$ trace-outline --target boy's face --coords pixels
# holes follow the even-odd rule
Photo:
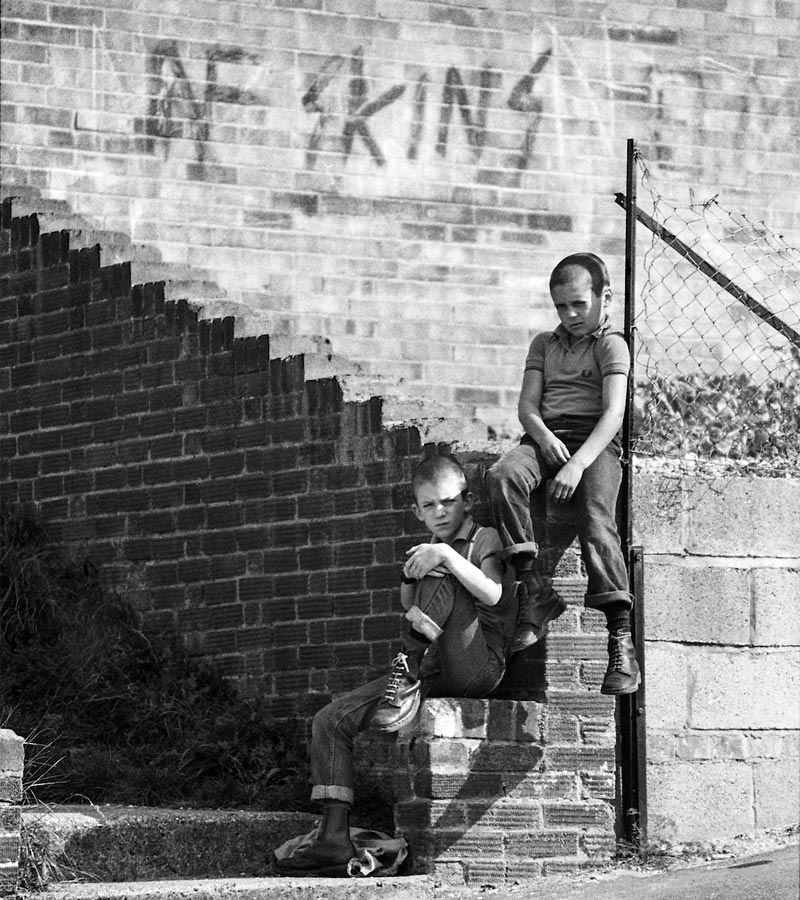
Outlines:
[[[433,482],[425,482],[418,485],[412,509],[418,519],[423,522],[431,533],[443,541],[448,542],[453,538],[460,528],[472,507],[473,503],[472,495],[467,492],[462,478],[455,472],[447,472]]]
[[[564,283],[554,286],[551,291],[551,296],[561,323],[572,336],[581,337],[592,333],[598,326],[603,317],[610,302],[612,294],[610,287],[605,287],[600,295],[593,293],[591,274],[581,266],[570,266],[565,269],[567,279]]]

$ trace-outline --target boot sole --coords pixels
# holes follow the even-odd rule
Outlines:
[[[375,729],[383,733],[391,733],[399,730],[414,719],[418,713],[421,699],[419,693],[417,693],[410,709],[403,717],[388,725],[374,725]]]
[[[317,877],[350,878],[347,868],[348,863],[342,863],[326,865],[315,868],[298,869],[285,865],[285,861],[278,860],[274,852],[270,852],[270,861],[273,869],[279,876],[286,877]]]
[[[638,674],[636,684],[630,687],[618,690],[605,690],[601,687],[600,693],[607,696],[622,696],[636,693],[640,686],[641,682],[641,675]]]

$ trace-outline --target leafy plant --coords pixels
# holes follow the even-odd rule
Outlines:
[[[784,460],[787,473],[795,469],[800,453],[800,407],[797,402],[800,385],[800,363],[796,358],[787,375],[781,380],[772,380],[762,385],[756,384],[749,375],[659,374],[637,385],[634,397],[633,433],[635,450],[656,455],[673,456],[692,454],[708,459],[751,460],[768,461],[772,468]]]

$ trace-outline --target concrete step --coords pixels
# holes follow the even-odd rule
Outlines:
[[[378,876],[360,879],[308,878],[255,878],[105,883],[56,885],[32,896],[30,900],[433,900],[435,889],[433,880],[427,876],[413,876],[382,878]]]
[[[52,878],[110,882],[171,879],[251,877],[272,874],[267,853],[292,837],[310,831],[318,818],[309,813],[220,810],[192,810],[105,806],[26,807],[23,811],[23,828],[30,839],[27,844],[35,849],[35,859],[22,862],[26,870],[41,870],[42,864],[48,863]]]

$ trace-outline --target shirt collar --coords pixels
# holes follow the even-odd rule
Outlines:
[[[474,523],[472,517],[468,515],[465,519],[462,525],[450,541],[450,546],[454,545],[456,541],[467,541],[474,526]],[[442,542],[441,539],[434,535],[431,540],[431,543],[437,543]]]
[[[611,325],[607,312],[599,323],[596,329],[589,334],[582,337],[575,343],[579,343],[586,338],[597,339],[601,337],[610,330]],[[570,345],[570,334],[561,322],[551,334],[551,340],[558,340],[566,347],[575,346],[575,344]]]

